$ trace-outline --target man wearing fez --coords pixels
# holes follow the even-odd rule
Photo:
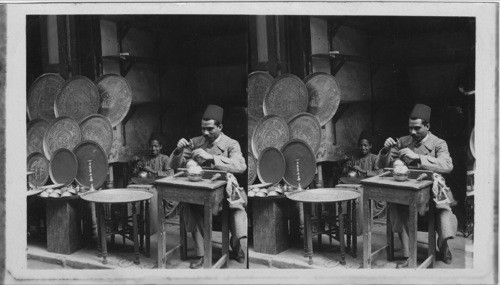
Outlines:
[[[201,123],[201,128],[202,136],[195,137],[190,140],[183,138],[178,141],[177,148],[172,152],[170,164],[173,169],[184,167],[189,159],[193,159],[203,166],[226,171],[230,173],[243,173],[246,169],[246,164],[241,151],[239,143],[225,135],[222,131],[223,110],[220,106],[214,105],[208,105],[202,118]],[[232,250],[230,257],[242,264],[245,260],[245,256],[247,248],[247,215],[245,210],[242,205],[239,207],[230,207],[229,228],[231,235],[231,241],[230,243]],[[185,204],[182,214],[185,216],[186,230],[192,233],[196,251],[197,259],[191,263],[190,268],[195,269],[202,267],[204,260],[204,243],[203,236],[205,231],[203,222],[204,214],[203,206],[190,204]]]
[[[409,120],[409,135],[400,138],[396,140],[390,137],[385,140],[384,145],[378,156],[378,164],[380,168],[386,167],[392,164],[395,159],[399,158],[409,166],[431,171],[440,174],[450,173],[454,167],[448,149],[447,143],[430,132],[430,122],[431,108],[422,104],[416,104],[411,112]],[[452,212],[449,203],[437,205],[435,215],[439,254],[437,257],[447,264],[451,264],[452,256],[448,244],[448,239],[454,238],[457,230],[457,218]],[[403,253],[406,260],[404,263],[398,265],[398,267],[408,267],[409,247],[408,225],[409,223],[409,211],[407,206],[396,204],[391,204],[388,208],[388,213],[391,219],[393,231],[398,233],[400,239],[403,247]],[[423,216],[428,214],[428,203],[422,205],[418,205],[419,215]]]

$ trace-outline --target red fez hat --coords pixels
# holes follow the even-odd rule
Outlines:
[[[202,118],[207,120],[211,120],[212,119],[217,121],[220,123],[222,123],[223,115],[223,108],[219,106],[215,105],[208,105],[204,113]]]
[[[430,122],[431,109],[429,106],[422,104],[416,104],[413,109],[410,115],[410,118],[413,118],[425,120],[426,122]]]

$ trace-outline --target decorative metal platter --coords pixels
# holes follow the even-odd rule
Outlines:
[[[302,112],[304,112],[308,109],[309,97],[308,92],[305,84],[297,76],[290,74],[284,74],[277,77],[269,88],[267,93],[264,99],[263,106],[264,115],[277,115],[286,120],[288,120],[295,115]]]
[[[89,159],[91,162],[91,167],[93,183],[94,188],[97,189],[106,181],[108,170],[108,163],[107,156],[105,152],[100,145],[95,142],[86,140],[81,142],[74,148],[73,152],[77,159],[78,169],[76,177],[76,180],[78,184],[87,188],[91,186],[90,180],[89,169]]]
[[[263,107],[263,101],[268,89],[271,85],[274,79],[269,73],[262,71],[256,71],[248,74],[248,112],[249,116],[254,116],[260,118],[264,116]]]
[[[247,157],[248,155],[248,185],[252,185],[255,180],[257,176],[257,172],[256,167],[257,169],[257,163],[255,158],[252,153],[248,152]]]
[[[289,139],[289,129],[286,121],[279,117],[275,115],[269,115],[260,119],[252,135],[252,139],[251,144],[252,150],[254,157],[259,157],[262,150],[268,147],[274,147],[280,149]]]
[[[64,83],[56,97],[54,104],[54,108],[56,117],[65,116],[70,117],[79,122],[86,117],[92,114],[96,114],[98,112],[100,104],[100,98],[98,90],[94,83],[89,79],[83,76],[73,76]]]
[[[359,198],[360,194],[354,191],[335,188],[320,188],[318,189],[314,189],[292,192],[286,196],[290,199],[299,202],[318,203],[337,202],[353,200]]]
[[[113,142],[113,128],[107,117],[98,114],[94,114],[87,117],[80,122],[80,127],[82,136],[82,140],[89,140],[97,142],[104,150],[107,156],[111,149]]]
[[[76,157],[72,151],[65,148],[60,148],[53,153],[52,158],[50,162],[49,169],[49,174],[51,179],[53,183],[58,184],[68,185],[72,183],[76,177],[77,171],[77,161]]]
[[[309,144],[315,154],[317,153],[320,147],[321,143],[321,126],[319,122],[316,117],[308,113],[304,112],[296,115],[289,120],[288,124],[290,131],[290,139],[300,139],[304,141]]]
[[[81,131],[79,126],[77,122],[73,119],[69,117],[58,117],[52,124],[46,132],[43,141],[43,147],[46,157],[50,160],[54,152],[58,149],[62,148],[66,148],[72,150],[81,140]]]
[[[304,188],[308,186],[313,180],[315,175],[316,169],[316,161],[315,156],[312,150],[309,145],[305,142],[301,140],[297,139],[293,139],[286,143],[281,149],[282,154],[285,158],[285,173],[283,177],[284,181],[289,185],[297,187],[298,186],[297,177],[297,165],[296,160],[299,159],[299,170],[301,182],[301,186]]]
[[[253,133],[259,121],[259,119],[253,116],[249,115],[248,115],[247,119],[248,135],[248,145],[251,146],[251,144]]]
[[[34,119],[28,123],[27,130],[27,155],[30,155],[31,153],[38,152],[42,153],[44,152],[43,148],[43,144],[44,136],[46,132],[50,127],[50,123],[43,119]]]
[[[112,126],[115,127],[124,119],[128,112],[132,101],[132,90],[127,80],[122,76],[115,74],[107,74],[100,77],[95,81],[100,97],[100,101],[99,114],[100,114],[108,118]]]
[[[87,201],[97,203],[123,203],[136,202],[150,199],[154,196],[151,192],[143,190],[127,188],[123,188],[121,189],[109,189],[94,191],[87,192],[81,195],[81,198]]]
[[[332,119],[336,112],[340,103],[341,97],[341,91],[339,85],[331,74],[320,72],[309,75],[304,80],[309,96],[309,102],[307,112],[312,114],[317,117],[320,124],[322,126]]]
[[[45,156],[42,153],[37,152],[30,154],[27,158],[27,170],[35,173],[28,176],[28,181],[29,185],[33,187],[37,187],[45,185],[48,180],[49,176],[49,162]]]
[[[50,121],[56,118],[54,110],[54,103],[57,95],[65,81],[59,74],[49,73],[42,75],[35,80],[28,90],[27,107],[28,116],[30,120],[41,118]]]
[[[283,155],[280,150],[274,147],[268,147],[262,151],[259,157],[257,165],[257,173],[259,180],[263,183],[270,183],[275,184],[281,181],[285,172],[285,159]]]

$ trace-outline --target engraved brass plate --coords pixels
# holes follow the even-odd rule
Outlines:
[[[33,174],[28,176],[28,183],[32,186],[41,186],[45,185],[49,177],[49,162],[42,153],[36,152],[29,155],[27,159],[27,171],[33,172]]]
[[[274,184],[279,183],[282,179],[285,172],[285,160],[283,155],[279,149],[272,147],[268,147],[262,151],[258,160],[257,169],[257,173],[259,180],[263,183],[270,183]]]
[[[79,122],[89,115],[97,114],[100,104],[100,97],[97,88],[92,81],[85,77],[81,76],[74,76],[66,81],[57,95],[55,101],[55,108],[54,108],[56,117],[67,116]]]
[[[248,152],[248,174],[248,185],[252,185],[255,180],[257,176],[256,164],[257,164],[256,160],[252,153]]]
[[[269,88],[263,103],[264,115],[278,115],[287,121],[296,114],[306,111],[308,107],[309,97],[306,85],[297,76],[290,74],[284,74],[277,77]]]
[[[68,185],[72,183],[76,177],[77,171],[77,162],[76,157],[71,150],[64,148],[60,148],[54,152],[49,166],[49,174],[51,179],[53,183],[58,184]]]
[[[40,76],[33,82],[28,91],[27,104],[27,110],[29,119],[32,120],[40,118],[50,122],[56,118],[54,110],[54,102],[57,95],[64,83],[64,79],[58,74],[48,73]]]
[[[100,98],[100,103],[99,114],[100,114],[108,118],[112,126],[115,127],[124,119],[128,112],[132,101],[132,90],[127,80],[122,76],[114,74],[107,74],[98,78],[95,83],[99,92]]]
[[[268,147],[274,147],[280,149],[289,139],[289,129],[287,123],[281,118],[275,115],[270,115],[264,117],[260,119],[253,133],[252,138],[252,150],[254,157],[259,157],[262,150]]]
[[[320,72],[318,73],[314,73],[308,76],[304,80],[305,84],[306,84],[309,96],[309,103],[307,108],[307,112],[312,114],[317,117],[321,126],[323,126],[332,119],[336,112],[340,103],[341,97],[341,91],[339,85],[332,75]]]
[[[43,141],[45,133],[49,129],[50,125],[46,120],[42,119],[36,119],[29,122],[27,128],[27,155],[37,152],[44,153],[43,146]]]
[[[266,94],[268,89],[272,84],[274,79],[271,75],[266,72],[260,71],[256,71],[248,74],[248,114],[257,118],[260,118],[264,116],[263,105],[264,98]]]
[[[53,153],[58,149],[62,148],[66,148],[72,150],[81,140],[81,132],[80,128],[78,124],[74,119],[67,117],[58,117],[49,128],[45,134],[43,142],[43,147],[45,155],[50,161]]]
[[[321,127],[319,122],[316,117],[308,113],[303,112],[297,115],[290,119],[288,124],[290,131],[290,139],[300,139],[306,142],[312,149],[315,155],[317,153],[320,147],[321,141]]]
[[[303,188],[305,188],[310,185],[314,178],[316,171],[316,160],[313,151],[307,143],[298,139],[292,139],[281,148],[281,150],[285,159],[285,173],[283,177],[284,181],[289,185],[298,186],[297,175],[298,171],[300,174],[300,183]],[[299,170],[297,170],[297,158],[299,162]]]
[[[106,180],[108,172],[108,162],[106,154],[100,145],[95,142],[86,140],[81,142],[74,148],[73,152],[77,158],[78,168],[76,180],[79,185],[89,188],[91,186],[90,177],[90,169],[92,173],[92,183],[95,189],[101,187]],[[91,160],[91,165],[89,170],[89,160]]]
[[[82,140],[89,140],[97,142],[104,150],[108,156],[111,149],[113,141],[113,128],[111,124],[107,118],[101,115],[95,114],[96,115],[91,115],[86,118],[80,123],[80,127],[82,135]]]

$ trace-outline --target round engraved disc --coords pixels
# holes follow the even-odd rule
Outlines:
[[[316,154],[320,147],[321,141],[321,127],[319,122],[315,116],[311,114],[305,112],[297,115],[293,117],[289,120],[288,124],[290,131],[290,139],[300,139],[306,142],[311,148],[315,154]]]
[[[282,179],[285,172],[285,160],[283,155],[279,149],[272,147],[268,147],[262,151],[258,159],[257,166],[257,173],[259,180],[263,183],[270,183],[274,184],[279,183]]]
[[[248,185],[252,185],[255,180],[257,176],[256,164],[256,160],[252,153],[248,152],[248,174]]]
[[[268,147],[274,147],[280,149],[289,139],[289,129],[286,121],[279,117],[275,115],[269,115],[260,119],[254,131],[252,136],[252,140],[251,144],[254,157],[259,157],[262,150]]]
[[[269,88],[264,100],[263,105],[264,115],[276,115],[281,117],[286,120],[288,120],[296,114],[306,111],[308,106],[309,98],[308,92],[305,84],[297,76],[290,74],[283,74],[276,78]]]
[[[27,170],[34,173],[28,176],[28,181],[31,186],[44,186],[47,181],[49,177],[49,162],[42,153],[37,152],[30,154],[27,158]]]
[[[49,128],[45,134],[43,142],[43,147],[45,155],[50,161],[52,155],[57,149],[62,148],[66,148],[72,150],[81,140],[81,132],[80,127],[77,122],[73,119],[69,117],[58,117]]]
[[[285,159],[285,173],[283,177],[284,181],[289,185],[298,186],[297,176],[297,159],[299,162],[300,183],[303,188],[305,188],[310,185],[314,178],[316,171],[316,161],[314,153],[307,143],[299,139],[292,139],[283,146],[281,150]]]
[[[56,118],[54,111],[54,102],[57,95],[64,83],[64,79],[58,74],[48,73],[42,75],[35,80],[28,90],[27,107],[28,116],[30,120],[41,118],[50,122]]]
[[[74,148],[73,152],[76,156],[78,165],[77,170],[76,180],[78,184],[85,187],[91,187],[89,165],[89,159],[91,162],[90,169],[92,173],[92,184],[96,190],[106,181],[108,170],[108,163],[107,156],[101,146],[95,142],[86,140],[81,142]]]
[[[309,104],[307,110],[307,112],[312,114],[317,117],[321,126],[323,126],[332,119],[336,112],[340,103],[341,97],[341,91],[338,84],[332,75],[321,72],[315,73],[308,76],[304,79],[309,95]]]
[[[78,122],[79,122],[89,115],[98,113],[100,102],[100,97],[97,88],[91,80],[83,76],[74,76],[66,81],[57,95],[54,104],[54,108],[56,117],[66,116],[72,118]]]
[[[259,121],[260,120],[255,117],[250,115],[248,115],[247,119],[248,126],[248,138],[247,136],[248,141],[248,145],[251,146],[251,144],[253,133]]]
[[[266,72],[260,71],[256,71],[248,74],[248,114],[257,118],[260,118],[264,116],[263,107],[263,101],[268,89],[271,85],[274,79],[271,75]]]
[[[54,152],[51,160],[49,166],[49,174],[51,179],[54,184],[62,184],[66,186],[72,183],[76,177],[77,171],[77,161],[76,157],[72,151],[65,148],[60,148]]]
[[[99,114],[100,114],[108,118],[112,126],[115,127],[124,119],[128,112],[132,101],[132,90],[127,80],[122,76],[114,74],[107,74],[98,78],[95,83],[97,87],[100,97],[100,103]]]
[[[28,123],[27,130],[27,155],[37,152],[44,153],[43,146],[43,142],[44,136],[50,125],[46,120],[42,119],[34,119]]]
[[[107,118],[103,116],[98,114],[94,114],[87,117],[80,123],[80,127],[82,136],[82,140],[89,140],[97,142],[104,150],[108,156],[111,149],[113,141],[113,129],[111,124]]]

